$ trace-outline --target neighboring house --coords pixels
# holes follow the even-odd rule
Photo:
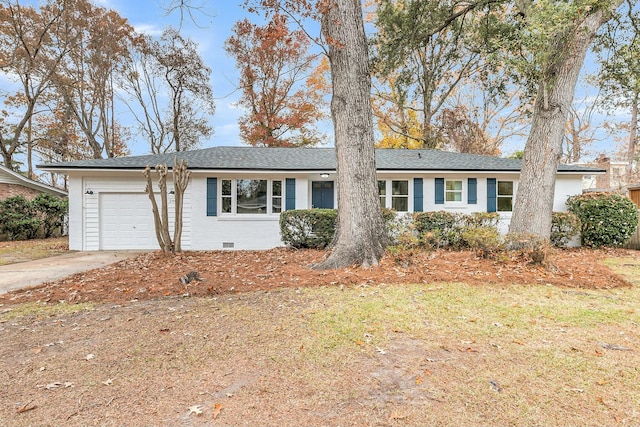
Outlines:
[[[627,171],[629,162],[625,161],[618,161],[612,162],[611,159],[602,153],[595,161],[583,163],[574,163],[575,166],[588,167],[592,167],[604,170],[604,173],[598,174],[585,174],[583,178],[583,190],[588,191],[619,191],[627,187],[631,183],[635,181],[633,177],[630,183]]]
[[[46,193],[61,197],[66,197],[69,195],[66,191],[34,181],[12,170],[0,165],[0,201],[10,197],[21,195],[22,196],[29,200],[33,199],[39,194]]]
[[[335,152],[334,148],[286,148],[217,147],[177,153],[58,163],[38,166],[47,171],[68,174],[70,201],[70,250],[158,249],[150,202],[145,192],[144,167],[166,163],[173,166],[174,156],[185,159],[192,174],[184,199],[184,214],[182,247],[187,250],[242,249],[265,249],[282,246],[279,229],[279,217],[282,210],[320,208],[337,208],[337,192]],[[521,164],[519,160],[430,150],[377,149],[376,153],[379,193],[382,205],[400,212],[447,210],[453,212],[500,212],[503,232],[508,225],[518,185]],[[566,197],[582,193],[582,175],[604,173],[602,169],[560,165],[555,188],[554,210],[564,212]],[[174,197],[169,196],[171,206]]]

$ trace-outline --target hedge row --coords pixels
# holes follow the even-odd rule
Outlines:
[[[501,237],[498,230],[499,214],[478,212],[469,214],[452,213],[443,211],[397,214],[390,210],[383,209],[386,230],[392,244],[404,246],[449,247],[456,249],[467,248],[490,250],[500,245]],[[283,212],[280,217],[280,229],[283,242],[289,246],[296,248],[325,248],[332,242],[335,231],[337,209],[312,209],[310,210],[292,210]],[[573,213],[554,213],[552,241],[556,246],[564,246],[579,233],[579,222]]]

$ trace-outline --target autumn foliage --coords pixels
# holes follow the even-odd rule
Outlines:
[[[266,25],[259,26],[245,19],[235,24],[233,34],[226,42],[225,46],[228,53],[234,57],[241,74],[239,84],[243,94],[239,104],[248,111],[240,120],[240,135],[244,142],[254,146],[278,147],[316,145],[321,142],[323,135],[318,132],[314,126],[317,120],[323,117],[321,92],[315,88],[318,84],[317,76],[308,76],[314,62],[315,56],[307,53],[311,42],[302,30],[290,31],[286,16],[275,13]]]

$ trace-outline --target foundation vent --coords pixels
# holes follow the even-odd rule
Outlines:
[[[234,242],[223,242],[223,249],[233,249],[234,247]]]

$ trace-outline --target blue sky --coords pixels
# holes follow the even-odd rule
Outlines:
[[[239,138],[237,122],[243,111],[236,106],[241,93],[237,90],[238,74],[233,59],[228,57],[224,49],[224,43],[231,33],[231,29],[238,20],[248,17],[253,21],[259,20],[259,16],[247,12],[242,6],[244,0],[191,0],[195,4],[202,4],[205,14],[195,13],[196,24],[187,17],[183,20],[181,28],[182,34],[196,41],[205,63],[212,69],[211,82],[216,100],[216,111],[211,121],[214,128],[214,136],[203,143],[203,147],[230,145],[242,145]],[[165,9],[170,0],[94,0],[95,4],[114,10],[127,19],[139,32],[155,35],[159,35],[166,26],[171,25],[177,28],[180,24],[180,15],[176,10],[168,16]],[[591,149],[592,153],[588,158],[595,158],[599,152],[616,150],[609,136],[599,131],[602,142]],[[149,153],[148,144],[142,139],[133,135],[130,147],[133,155]],[[503,154],[507,155],[524,146],[524,140],[517,140],[502,148]],[[580,82],[576,91],[576,99],[593,96],[595,92],[592,87],[588,92]],[[125,125],[132,123],[128,110],[124,107],[120,109],[119,121]],[[331,121],[327,120],[320,127],[328,136],[332,135]],[[584,69],[593,71],[594,67],[593,58],[588,57]],[[603,116],[597,116],[593,126],[598,126],[603,120]],[[24,4],[33,3],[37,0],[23,0]],[[629,115],[625,112],[619,112],[624,117]]]
[[[237,122],[242,111],[235,106],[240,94],[236,89],[238,74],[233,59],[229,58],[224,49],[224,43],[231,33],[232,26],[239,20],[250,15],[241,6],[241,1],[215,0],[202,1],[206,14],[195,13],[196,24],[186,16],[182,23],[181,33],[197,42],[199,47],[199,52],[208,66],[212,69],[211,82],[216,100],[216,112],[211,121],[214,128],[213,138],[203,142],[203,147],[226,145],[241,145],[238,135],[238,126]],[[157,35],[167,26],[180,27],[180,15],[176,10],[168,17],[164,8],[169,0],[102,0],[95,3],[104,7],[113,9],[128,20],[138,32]],[[149,150],[145,142],[134,137],[131,146],[132,154],[142,154]],[[128,122],[126,116],[118,118],[124,123]],[[126,115],[125,109],[122,114]],[[193,4],[198,4],[197,0]]]

